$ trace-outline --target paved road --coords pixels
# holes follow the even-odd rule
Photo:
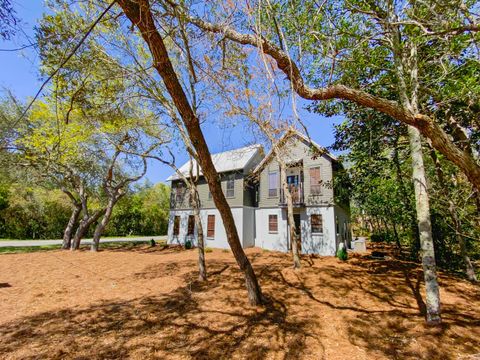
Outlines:
[[[0,247],[13,247],[34,246],[55,245],[63,243],[61,239],[55,240],[5,240],[0,241]],[[153,238],[155,241],[164,240],[168,238],[165,236],[148,236],[144,237],[140,236],[141,237],[111,237],[103,239],[99,242],[136,242],[147,241]],[[81,244],[92,244],[92,239],[83,239]]]

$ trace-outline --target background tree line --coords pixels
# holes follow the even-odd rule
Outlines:
[[[69,197],[58,189],[23,183],[18,181],[12,182],[3,181],[0,187],[0,238],[21,239],[53,239],[62,238],[65,228],[71,213],[71,205]],[[161,183],[154,184],[146,183],[131,187],[114,208],[111,219],[104,232],[104,236],[118,236],[141,235],[146,236],[163,235],[167,233],[170,192],[169,186]],[[95,226],[92,226],[85,235],[92,238]]]

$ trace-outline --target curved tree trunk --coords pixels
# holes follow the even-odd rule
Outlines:
[[[99,219],[99,218],[102,214],[104,210],[99,210],[94,213],[94,214],[90,216],[86,215],[81,221],[78,227],[72,242],[71,246],[71,250],[78,250],[80,245],[80,243],[83,238],[87,232],[92,223],[93,223]]]
[[[108,203],[106,208],[105,213],[101,221],[96,226],[91,247],[91,251],[95,252],[98,251],[100,239],[104,231],[110,220],[113,210],[114,207],[118,200],[119,199],[115,197],[115,198],[110,199]]]
[[[287,219],[289,228],[289,232],[291,241],[293,261],[293,266],[296,270],[301,267],[300,252],[300,245],[298,239],[293,213],[293,202],[291,194],[287,184],[286,175],[286,166],[283,162],[280,166],[281,179],[281,183],[287,205]]]
[[[74,227],[78,220],[79,216],[81,212],[81,205],[79,204],[75,204],[70,218],[64,231],[62,246],[62,249],[70,249],[71,245],[73,231]]]
[[[429,198],[427,188],[423,158],[420,132],[415,128],[409,125],[408,130],[410,143],[413,173],[413,178],[416,201],[416,207],[418,224],[422,254],[422,265],[424,273],[425,286],[426,290],[426,318],[427,324],[437,324],[441,322],[440,309],[440,302],[439,287],[437,277],[436,266],[430,216]]]
[[[175,72],[162,38],[155,25],[148,0],[138,0],[134,2],[130,0],[118,0],[118,3],[128,17],[139,29],[144,40],[148,45],[154,61],[154,66],[161,77],[180,115],[197,154],[199,163],[208,183],[215,205],[221,215],[227,236],[227,239],[237,263],[244,274],[250,304],[259,305],[263,303],[262,293],[252,266],[242,247],[231,210],[223,193],[217,172],[212,162],[211,155],[200,127],[199,119],[195,115]]]

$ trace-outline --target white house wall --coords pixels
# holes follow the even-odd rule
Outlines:
[[[229,249],[230,248],[221,216],[217,209],[200,209],[200,214],[204,235],[205,243],[205,247]],[[193,210],[175,210],[170,212],[168,231],[168,244],[184,244],[187,238],[188,222],[188,216],[193,214]],[[243,227],[243,222],[244,208],[240,207],[241,208],[231,208],[239,238],[244,240]],[[215,215],[215,234],[214,238],[207,238],[207,221],[208,215]],[[178,236],[173,236],[173,225],[175,216],[180,216],[180,227]],[[195,226],[195,231],[194,238],[191,239],[196,246],[196,240],[197,230]]]
[[[337,245],[342,242],[346,242],[347,247],[350,247],[351,242],[350,225],[350,218],[347,212],[341,207],[337,205],[336,204],[334,208],[335,210],[335,215],[338,219],[339,225],[339,232],[335,235],[337,235]],[[346,230],[345,227],[345,223],[346,225]]]
[[[302,253],[307,254],[317,254],[327,256],[334,256],[336,252],[335,215],[333,206],[327,207],[308,207],[304,210],[300,211],[300,223],[302,238]],[[288,221],[285,209],[277,208],[262,208],[256,210],[256,233],[255,246],[270,250],[285,252],[289,252],[288,243]],[[323,234],[311,234],[310,214],[321,214],[323,222]],[[278,233],[269,233],[268,225],[269,215],[276,215],[278,216]]]
[[[337,247],[336,243],[334,206],[329,206],[327,207],[307,207],[305,212],[301,215],[302,239],[302,253],[311,254],[317,254],[325,256],[335,256]],[[312,234],[310,216],[313,214],[318,214],[322,215],[323,227],[323,233],[319,234]]]
[[[277,207],[278,208],[260,208],[255,210],[256,233],[255,246],[270,250],[288,252],[287,223],[285,212],[282,209]],[[278,233],[269,233],[269,215],[277,215],[278,223]]]
[[[243,247],[246,248],[255,246],[255,225],[256,221],[255,216],[255,208],[251,207],[244,207],[243,210]]]

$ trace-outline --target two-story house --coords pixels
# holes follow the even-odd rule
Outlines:
[[[255,220],[255,191],[253,185],[249,180],[252,171],[264,157],[264,150],[259,144],[212,155],[212,161],[220,177],[222,188],[232,212],[240,239],[244,248],[255,246],[254,224]],[[168,232],[168,242],[174,244],[184,244],[188,238],[195,243],[196,235],[195,221],[189,199],[189,193],[184,183],[176,173],[166,179],[171,182],[171,190],[170,213]],[[197,187],[200,203],[200,214],[205,240],[205,246],[219,248],[229,248],[226,234],[220,214],[215,206],[206,180],[200,172]],[[188,176],[192,164],[188,162],[178,169],[183,175]],[[195,177],[197,167],[194,159],[193,171]]]
[[[279,141],[278,146],[282,151],[283,160],[287,165],[287,181],[294,204],[294,216],[296,227],[301,239],[302,253],[313,253],[323,255],[334,255],[341,241],[350,247],[350,224],[348,204],[340,204],[334,190],[335,177],[341,165],[335,157],[323,148],[297,131],[288,131]],[[257,246],[266,249],[288,252],[291,244],[289,237],[286,202],[280,183],[280,167],[272,150],[265,156],[261,145],[255,145],[248,147],[212,155],[212,159],[221,179],[224,192],[232,211],[243,248]],[[169,243],[184,243],[188,238],[195,242],[196,231],[194,220],[185,185],[177,176],[173,175],[169,179],[172,183],[171,209],[169,222],[168,239]],[[201,205],[201,216],[207,247],[229,248],[221,217],[212,200],[205,179],[200,175],[198,186]],[[179,169],[183,174],[188,174],[190,163],[188,162]]]
[[[311,253],[323,255],[334,255],[341,241],[350,248],[350,214],[348,204],[340,204],[334,195],[334,186],[335,176],[341,165],[336,158],[322,147],[297,131],[288,131],[279,141],[278,145],[283,161],[286,165],[286,180],[292,197],[295,226],[301,241],[301,247],[302,253]],[[287,206],[283,190],[280,184],[280,165],[272,150],[253,171],[259,177],[259,185],[258,202],[256,210],[256,246],[267,249],[282,251],[288,251],[291,247],[289,236],[287,216]]]

